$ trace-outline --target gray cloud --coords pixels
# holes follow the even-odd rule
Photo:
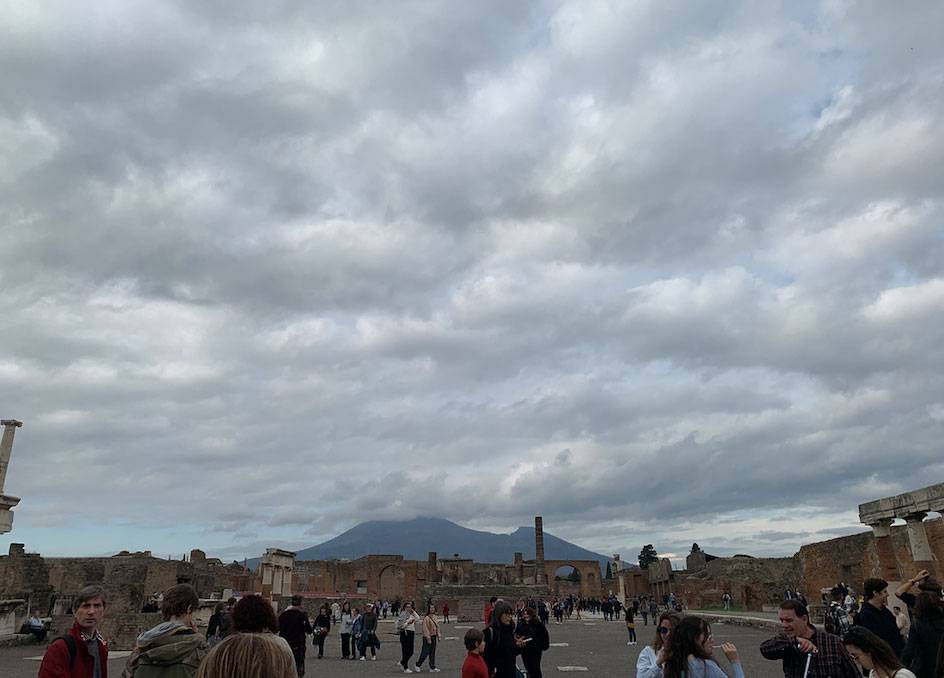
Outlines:
[[[944,241],[940,236],[944,50],[933,29],[943,9],[932,2],[898,7],[832,5],[784,9],[704,1],[679,8],[561,1],[529,3],[407,4],[141,5],[15,7],[0,32],[0,318],[2,414],[24,420],[6,489],[24,497],[12,537],[46,551],[89,553],[81,532],[69,534],[77,491],[102,512],[109,546],[180,551],[195,545],[232,557],[270,542],[302,547],[366,519],[438,514],[476,527],[512,529],[542,512],[551,532],[605,552],[651,542],[684,554],[688,537],[720,552],[786,553],[845,524],[858,502],[939,480],[944,404]],[[922,473],[902,477],[901,458]]]

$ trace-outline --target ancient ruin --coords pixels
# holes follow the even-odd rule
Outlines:
[[[4,488],[7,471],[11,458],[14,438],[16,429],[22,426],[22,422],[12,419],[0,421],[3,428],[2,440],[0,440],[0,534],[11,532],[13,523],[13,509],[19,502],[21,498],[4,494]]]
[[[550,560],[545,557],[542,517],[535,517],[535,559],[526,560],[517,552],[508,563],[480,563],[456,553],[445,557],[431,551],[425,560],[408,560],[398,554],[371,554],[355,559],[296,561],[294,552],[268,548],[255,572],[236,562],[226,564],[196,549],[178,560],[155,558],[150,552],[122,553],[103,558],[47,558],[27,552],[23,544],[12,544],[7,556],[0,556],[0,599],[37,606],[55,617],[54,631],[68,625],[72,598],[87,582],[103,584],[111,597],[104,630],[115,648],[127,647],[138,632],[156,623],[155,615],[140,612],[148,598],[176,583],[191,582],[205,603],[197,618],[205,619],[216,602],[231,595],[258,593],[283,606],[290,595],[301,595],[310,611],[324,602],[345,598],[355,603],[381,599],[431,601],[438,606],[448,602],[455,619],[480,622],[484,604],[491,595],[511,599],[565,595],[588,597],[615,595],[622,597],[674,595],[692,609],[720,608],[723,593],[731,593],[735,609],[760,610],[778,605],[786,588],[802,590],[816,609],[820,593],[843,580],[857,589],[868,576],[882,576],[893,583],[923,568],[941,577],[940,561],[944,558],[944,524],[940,517],[925,517],[944,508],[944,483],[868,503],[859,506],[860,519],[873,530],[806,545],[790,558],[755,558],[747,555],[716,557],[693,545],[684,570],[675,570],[666,557],[644,569],[613,556],[611,578],[602,577],[600,563],[594,560]],[[573,568],[580,576],[564,579],[554,576],[562,567]],[[10,631],[14,624],[0,620],[0,630]]]

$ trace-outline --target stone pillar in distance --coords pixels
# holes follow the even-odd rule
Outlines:
[[[0,421],[3,428],[2,440],[0,440],[0,534],[12,531],[13,517],[13,509],[19,502],[21,498],[3,494],[7,470],[11,459],[13,443],[16,429],[22,426],[22,422],[12,419]]]
[[[540,516],[535,516],[535,543],[536,555],[535,559],[536,571],[536,585],[547,585],[548,581],[545,564],[543,525],[543,518]]]

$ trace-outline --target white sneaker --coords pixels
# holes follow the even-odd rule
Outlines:
[[[413,669],[414,672],[417,673],[421,673],[421,666],[417,664],[414,664]]]
[[[365,656],[361,656],[359,659],[359,661],[365,661],[366,659],[366,657]]]
[[[372,661],[376,661],[377,659],[377,655],[373,655],[371,658]]]
[[[407,668],[405,670],[404,668],[404,673],[411,674],[414,672],[411,669]]]
[[[440,669],[438,668],[432,668],[431,667],[430,672],[440,672]]]

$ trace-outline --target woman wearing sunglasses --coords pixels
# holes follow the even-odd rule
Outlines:
[[[713,658],[712,634],[709,624],[703,619],[696,616],[688,616],[683,618],[674,629],[668,642],[663,649],[664,660],[662,665],[664,678],[727,678],[728,675]],[[745,678],[736,647],[731,643],[722,643],[720,647],[731,664],[732,678]]]
[[[662,678],[662,664],[664,660],[663,648],[666,646],[673,631],[680,621],[679,615],[671,612],[665,612],[659,618],[654,639],[651,645],[647,645],[640,654],[637,661],[637,678]]]

